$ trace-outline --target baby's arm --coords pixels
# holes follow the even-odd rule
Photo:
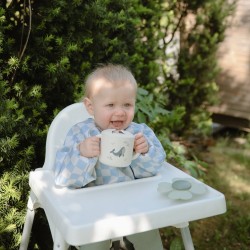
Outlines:
[[[136,178],[142,178],[156,175],[165,160],[166,156],[165,152],[160,142],[153,132],[147,125],[143,124],[140,125],[141,132],[136,134],[135,139],[135,151],[141,153],[138,158],[132,161],[131,167],[132,167],[135,174]]]
[[[84,186],[96,179],[95,166],[97,162],[97,157],[94,157],[95,153],[91,156],[87,157],[89,152],[92,148],[92,138],[94,138],[93,141],[100,138],[94,137],[87,137],[81,129],[79,129],[79,125],[72,127],[67,136],[63,147],[57,152],[55,166],[55,183],[60,186],[65,186],[75,188],[83,187]],[[86,157],[82,156],[87,152]],[[85,146],[87,145],[87,151]]]

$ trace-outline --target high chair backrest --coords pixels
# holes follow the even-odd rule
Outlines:
[[[58,113],[57,115],[52,122],[49,129],[47,136],[46,143],[46,147],[45,162],[43,167],[47,169],[52,170],[54,169],[55,158],[57,150],[64,145],[64,141],[68,132],[72,126],[87,119],[87,118],[91,117],[88,113],[82,101],[81,103],[80,103],[76,103],[68,106]]]

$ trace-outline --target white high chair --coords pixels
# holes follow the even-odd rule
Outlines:
[[[109,240],[121,238],[126,235],[133,244],[136,250],[163,250],[157,228],[171,226],[180,227],[184,245],[186,250],[193,250],[194,248],[188,225],[188,222],[220,214],[226,212],[226,205],[224,195],[210,187],[205,185],[207,189],[206,194],[195,197],[188,201],[172,200],[156,191],[160,182],[170,182],[175,178],[190,178],[195,182],[200,182],[166,162],[157,176],[120,183],[73,190],[72,189],[56,187],[54,183],[54,165],[56,152],[63,144],[67,133],[73,125],[90,117],[82,103],[76,103],[65,108],[55,117],[49,129],[46,144],[46,154],[44,166],[30,173],[29,182],[31,190],[27,207],[28,207],[20,246],[19,250],[27,250],[34,217],[34,211],[39,207],[43,208],[48,220],[54,244],[53,250],[66,250],[70,246],[80,246],[80,249],[96,250],[103,249],[109,250]]]

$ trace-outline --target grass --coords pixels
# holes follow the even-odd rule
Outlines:
[[[250,249],[250,136],[242,133],[237,134],[231,132],[228,134],[221,134],[214,139],[215,144],[199,154],[199,158],[207,162],[206,174],[203,178],[204,182],[225,194],[227,205],[227,211],[225,214],[212,217],[190,223],[190,228],[194,244],[196,250],[246,250]],[[164,234],[166,237],[166,249],[183,249],[183,246],[178,245],[178,247],[169,246],[172,244],[167,239],[169,235],[172,240],[180,239],[180,234],[178,230],[169,229],[165,229]]]

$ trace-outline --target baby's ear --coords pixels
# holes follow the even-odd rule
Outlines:
[[[93,106],[91,100],[89,98],[85,97],[83,101],[84,104],[89,114],[93,116],[94,115]]]

